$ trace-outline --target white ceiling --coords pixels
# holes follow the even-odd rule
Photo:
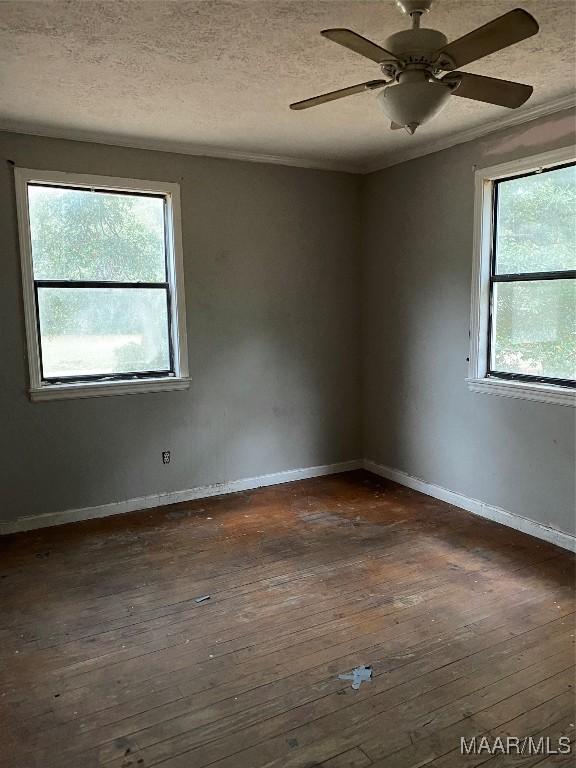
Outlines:
[[[519,5],[533,14],[541,25],[539,35],[466,67],[467,71],[529,83],[536,88],[528,104],[516,112],[455,97],[442,114],[412,137],[403,131],[390,132],[371,92],[301,112],[289,111],[289,102],[380,76],[378,66],[320,37],[319,31],[327,27],[348,27],[380,43],[391,33],[408,25],[392,0],[199,0],[188,2],[177,0],[0,1],[0,128],[205,154],[242,153],[271,156],[322,166],[364,170],[379,167],[450,141],[458,135],[546,105],[562,103],[576,90],[575,0],[437,0],[423,24],[442,30],[451,40]]]

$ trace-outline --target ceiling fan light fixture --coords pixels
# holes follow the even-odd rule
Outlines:
[[[447,84],[429,81],[417,81],[415,82],[403,82],[385,87],[378,95],[377,99],[385,115],[394,123],[404,126],[410,126],[414,128],[423,124],[439,113],[447,103],[452,93],[452,88]]]

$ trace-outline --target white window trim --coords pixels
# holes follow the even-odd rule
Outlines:
[[[481,169],[475,170],[475,195],[473,265],[471,305],[469,372],[466,380],[469,391],[524,399],[565,406],[576,406],[576,389],[541,383],[507,380],[487,376],[487,366],[492,228],[492,190],[494,179],[508,177],[576,160],[576,152],[573,147],[565,147],[533,156]]]
[[[181,225],[180,189],[178,184],[162,182],[21,168],[15,168],[15,185],[19,232],[25,319],[30,381],[29,393],[32,401],[41,401],[187,389],[190,383],[188,367],[185,298]],[[44,182],[90,188],[145,192],[164,195],[167,202],[167,229],[169,282],[172,288],[171,321],[175,376],[135,380],[86,382],[65,384],[42,384],[41,375],[38,331],[37,327],[27,187],[29,182]]]

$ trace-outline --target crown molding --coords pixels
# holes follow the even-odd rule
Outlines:
[[[316,160],[285,155],[276,155],[236,150],[229,150],[209,145],[196,145],[179,142],[151,139],[126,138],[95,132],[87,132],[79,130],[57,127],[31,126],[24,123],[3,120],[0,124],[0,131],[47,138],[93,143],[120,147],[163,152],[215,159],[220,159],[288,166],[318,170],[359,174],[363,172],[362,166],[335,161]]]
[[[365,175],[464,143],[480,138],[486,135],[538,119],[576,106],[576,93],[565,96],[530,108],[518,110],[511,115],[427,142],[383,157],[380,161],[366,165],[332,161],[224,149],[208,145],[196,145],[179,142],[150,139],[127,138],[100,133],[64,128],[28,125],[17,121],[0,121],[0,132],[9,132],[42,137],[92,143],[209,158],[269,164]]]
[[[450,148],[450,147],[477,139],[492,133],[516,126],[568,109],[576,107],[576,94],[569,95],[529,108],[517,111],[512,114],[486,124],[473,127],[412,148],[404,151],[396,152],[378,163],[365,166],[361,172],[365,175],[420,157]]]

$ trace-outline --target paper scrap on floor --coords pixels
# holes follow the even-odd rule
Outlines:
[[[372,676],[372,667],[370,666],[363,665],[353,669],[351,673],[338,675],[338,679],[343,680],[352,680],[352,689],[358,690],[363,682],[369,681]]]

